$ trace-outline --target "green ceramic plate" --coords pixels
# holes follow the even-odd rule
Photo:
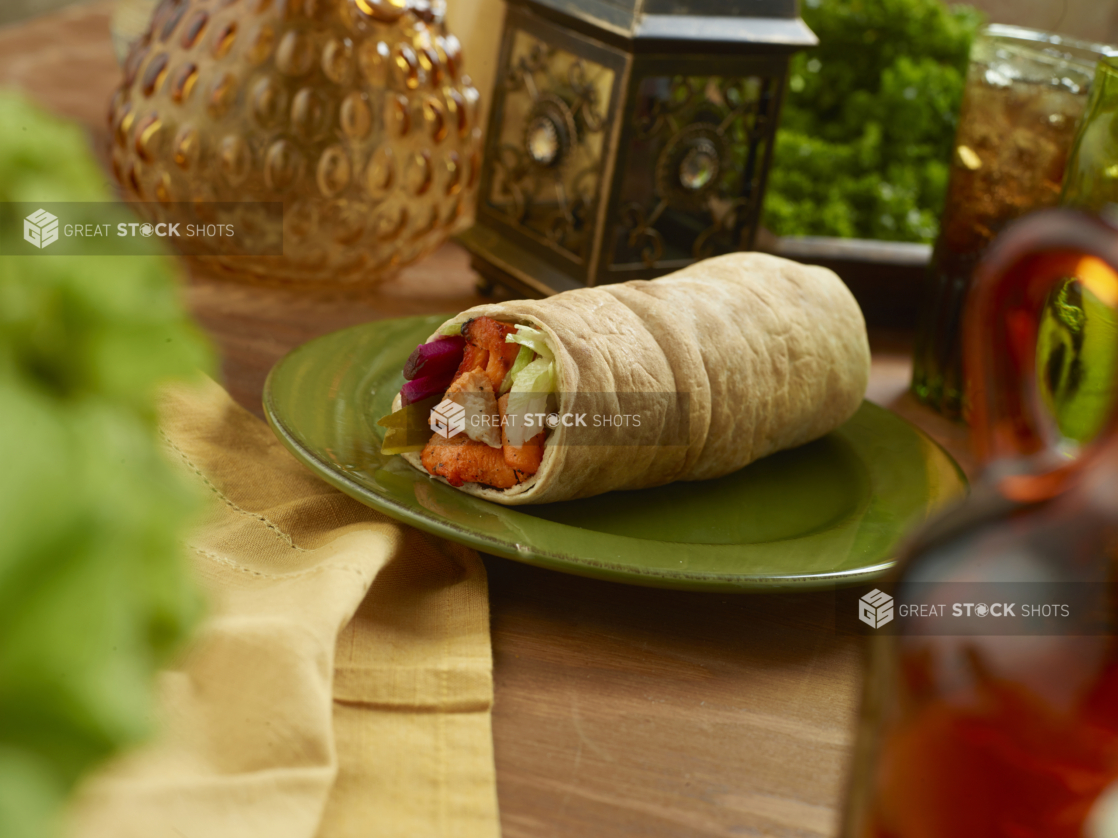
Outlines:
[[[539,506],[505,507],[469,496],[416,471],[399,458],[379,454],[383,431],[375,422],[386,414],[403,381],[401,371],[407,357],[446,317],[438,316],[381,321],[326,335],[293,351],[274,367],[264,389],[264,411],[281,441],[310,469],[348,495],[420,529],[501,556],[570,573],[635,584],[684,589],[725,590],[820,587],[869,582],[890,568],[897,543],[910,526],[965,492],[965,482],[955,462],[925,435],[889,411],[866,402],[840,430],[798,449],[781,452],[724,478]]]

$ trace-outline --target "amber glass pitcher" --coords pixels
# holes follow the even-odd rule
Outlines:
[[[1014,226],[997,242],[979,270],[968,304],[965,345],[975,443],[983,472],[969,499],[918,534],[885,589],[894,599],[895,621],[873,636],[854,766],[841,833],[848,838],[1097,838],[1118,835],[1118,432],[1118,411],[1112,399],[1095,438],[1078,443],[1063,436],[1043,397],[1044,369],[1038,369],[1038,337],[1052,292],[1072,279],[1111,307],[1118,305],[1118,232],[1099,220],[1066,210],[1040,213]]]

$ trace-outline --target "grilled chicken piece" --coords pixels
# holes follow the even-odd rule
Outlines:
[[[482,370],[472,370],[457,377],[446,392],[445,398],[451,400],[465,409],[465,434],[496,449],[502,445],[497,401],[490,380]]]
[[[464,350],[464,357],[455,375],[455,381],[459,377],[469,372],[476,370],[484,371],[488,363],[489,355],[488,350],[477,347],[471,344],[467,343]]]
[[[507,435],[504,420],[507,410],[509,395],[505,394],[497,402],[501,420],[501,436],[503,455],[507,464],[519,472],[528,475],[532,475],[536,473],[541,465],[546,431],[542,431],[519,447],[513,446],[508,443]]]
[[[466,354],[458,372],[483,367],[493,386],[494,393],[499,391],[505,377],[515,361],[520,349],[520,344],[506,343],[506,336],[516,331],[516,326],[499,322],[487,317],[480,317],[469,321],[463,325],[462,334],[467,342]],[[476,350],[475,354],[469,351],[472,346]]]
[[[497,489],[507,489],[519,484],[529,476],[518,472],[506,462],[502,450],[468,438],[462,433],[450,439],[444,439],[437,435],[433,436],[421,454],[422,464],[430,474],[443,477],[453,486],[457,487],[467,483],[478,483]]]

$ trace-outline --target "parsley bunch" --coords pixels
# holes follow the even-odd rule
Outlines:
[[[199,501],[161,450],[155,423],[154,392],[159,384],[212,368],[211,348],[182,311],[171,262],[163,256],[44,256],[0,256],[0,594],[0,834],[8,838],[41,838],[54,834],[61,805],[79,777],[91,767],[147,734],[150,725],[154,671],[180,643],[200,612],[198,592],[187,571],[181,541]],[[0,92],[0,202],[110,201],[105,177],[91,157],[83,131],[43,113],[14,94]],[[3,218],[0,237],[20,237],[22,219]],[[0,241],[0,251],[10,252],[10,242]]]
[[[935,238],[946,190],[952,146],[963,91],[970,46],[982,20],[978,12],[967,6],[946,7],[938,0],[806,0],[802,16],[820,39],[819,48],[795,55],[790,68],[790,85],[777,138],[765,205],[764,225],[778,235],[813,235],[928,242]]]

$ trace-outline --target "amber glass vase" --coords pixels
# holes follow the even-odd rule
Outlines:
[[[1098,838],[1118,834],[1118,536],[1118,436],[1113,402],[1100,433],[1082,446],[1066,439],[1044,405],[1037,388],[1037,340],[1045,304],[1054,289],[1072,277],[1111,307],[1118,304],[1118,232],[1098,220],[1062,209],[1039,214],[1014,227],[996,244],[977,276],[968,306],[965,341],[976,449],[985,470],[969,501],[923,531],[888,586],[898,615],[894,632],[874,637],[865,688],[856,757],[842,834],[850,838]],[[1018,597],[971,598],[980,628],[969,632],[948,631],[942,617],[911,609],[939,603],[949,615],[958,590],[1015,591]],[[1045,611],[1054,629],[1027,634],[1026,610],[1068,604],[1067,611]]]
[[[152,15],[159,0],[116,0],[110,20],[110,30],[114,53],[119,64],[123,65],[131,51],[131,47],[149,31]]]
[[[218,236],[208,240],[209,256],[233,271],[289,280],[367,280],[383,276],[431,251],[447,238],[471,203],[481,163],[476,91],[463,71],[460,45],[443,24],[444,3],[425,0],[161,0],[147,33],[132,49],[110,109],[113,170],[125,192],[153,222],[232,223],[242,234],[236,252],[274,250],[282,237],[282,256],[231,255],[230,242]],[[283,220],[263,209],[263,202],[283,203]]]

